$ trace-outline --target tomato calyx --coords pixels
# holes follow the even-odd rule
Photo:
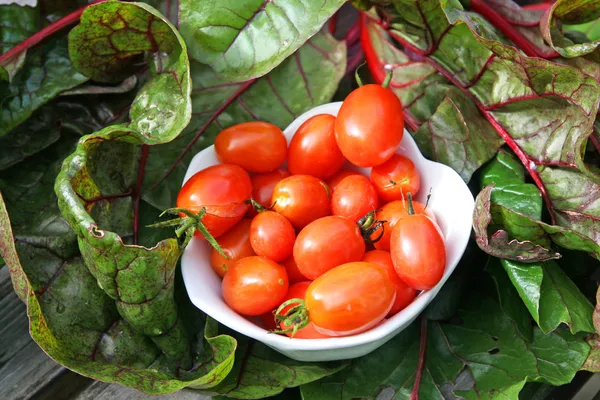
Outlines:
[[[281,334],[291,333],[291,337],[293,338],[297,331],[307,326],[309,322],[308,311],[304,300],[297,298],[293,298],[282,303],[275,312],[274,316],[278,327],[282,321],[284,326],[290,327],[286,329],[273,330],[272,333]],[[285,309],[289,307],[289,309]]]
[[[178,207],[168,209],[162,212],[159,217],[162,217],[166,214],[180,215],[184,213],[185,217],[175,218],[170,220],[148,225],[148,227],[153,228],[176,227],[175,232],[178,239],[181,239],[183,235],[183,240],[180,244],[180,248],[185,248],[192,238],[196,230],[200,232],[217,252],[222,255],[225,259],[229,260],[229,257],[225,253],[216,240],[201,221],[206,214],[206,208],[202,207],[197,213],[184,208],[176,208]]]
[[[384,88],[388,88],[391,82],[393,75],[393,69],[388,69],[388,70],[384,79],[384,80],[381,85]],[[357,67],[355,71],[355,79],[359,87],[363,86],[364,84],[361,79],[359,73],[359,69],[364,66],[367,62],[365,61]]]
[[[265,207],[252,198],[248,200],[247,199],[246,203],[251,205],[256,212],[258,213],[266,211],[269,211],[273,209],[276,203],[277,202],[275,202],[268,207]]]
[[[369,212],[364,216],[357,221],[357,225],[359,226],[363,239],[368,243],[373,244],[379,241],[383,237],[385,230],[384,224],[388,221],[384,220],[377,220],[374,215],[381,210],[374,210]],[[377,237],[373,238],[371,236],[380,229],[380,233]]]

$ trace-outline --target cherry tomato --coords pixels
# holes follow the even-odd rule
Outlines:
[[[308,288],[311,283],[310,281],[303,281],[290,286],[288,292],[283,301],[284,302],[291,299],[297,298],[303,300],[305,299],[305,295]],[[321,333],[316,330],[313,323],[309,322],[306,326],[298,330],[293,337],[296,339],[307,339],[326,338],[330,336]],[[280,328],[283,330],[293,328],[294,324],[286,325],[284,321],[280,321]],[[293,303],[284,308],[281,312],[283,314],[297,303]],[[286,336],[292,337],[292,332],[286,332]]]
[[[228,271],[222,281],[222,294],[227,305],[240,314],[247,316],[257,316],[269,312],[278,306],[287,293],[289,284],[287,274],[282,266],[264,257],[252,256],[239,260]]]
[[[384,268],[396,291],[396,296],[392,307],[388,313],[387,317],[393,316],[410,304],[416,298],[416,290],[410,287],[400,279],[396,272],[389,252],[380,250],[371,250],[373,251],[366,252],[362,260],[362,261],[376,264]]]
[[[293,137],[291,141],[288,156],[288,169],[293,174],[302,174],[311,175],[321,179],[327,179],[337,172],[344,165],[345,160],[337,144],[334,131],[335,117],[328,114],[321,114],[312,117],[302,124]]]
[[[299,233],[293,249],[293,256],[301,273],[309,279],[314,280],[326,272],[342,264],[360,260],[364,254],[365,248],[365,243],[360,230],[356,223],[347,218],[338,216],[328,216],[314,221],[308,225]]]
[[[204,206],[206,213],[202,221],[212,236],[216,238],[231,229],[245,214],[249,206],[246,201],[250,199],[252,188],[250,179],[246,171],[236,165],[222,164],[209,167],[193,175],[184,185],[179,192],[177,199],[177,207],[187,209],[194,212],[199,212]],[[200,232],[196,230],[195,236],[203,238]]]
[[[212,248],[211,253],[211,267],[222,279],[228,270],[232,267],[235,262],[243,258],[255,255],[250,242],[249,236],[251,221],[250,219],[243,219],[226,233],[219,237],[218,242],[220,246],[229,259],[224,258],[216,249]]]
[[[374,243],[375,248],[381,250],[390,250],[390,241],[392,230],[398,220],[409,215],[408,212],[407,200],[404,201],[394,201],[386,204],[376,213],[375,218],[381,221],[386,221],[383,226],[383,235],[378,241]],[[436,220],[433,212],[422,203],[413,200],[413,207],[416,214],[424,214],[431,218],[435,222]],[[371,240],[376,238],[382,233],[378,230],[371,236]]]
[[[294,227],[300,229],[316,219],[326,216],[330,214],[330,209],[328,188],[325,183],[317,178],[307,175],[294,175],[283,179],[274,187],[272,198],[273,210],[279,213],[288,219]]]
[[[290,284],[292,284],[308,280],[300,271],[292,255],[280,263],[286,270]]]
[[[360,175],[352,175],[343,179],[336,187],[332,194],[331,206],[332,214],[346,217],[356,222],[361,218],[371,211],[376,210],[378,203],[378,197],[375,189],[367,177]]]
[[[251,177],[252,187],[253,187],[252,198],[262,206],[268,208],[272,206],[271,200],[274,188],[278,182],[284,178],[290,176],[289,172],[283,169],[278,169],[273,171],[255,175]],[[248,213],[251,217],[257,214],[254,208],[250,207]]]
[[[250,231],[250,240],[252,247],[257,255],[266,257],[274,261],[279,262],[292,255],[293,248],[296,237],[294,228],[286,218],[276,212],[270,211],[265,211],[259,213],[252,221]]]
[[[390,243],[390,251],[395,269],[399,277],[408,285],[418,290],[427,290],[432,288],[441,280],[446,266],[446,250],[442,233],[436,223],[425,215],[415,214],[399,219],[393,228]]]
[[[379,266],[371,263],[361,262],[351,262],[334,268],[311,283],[306,293],[306,306],[310,321],[314,324],[317,331],[332,336],[342,336],[356,334],[367,330],[378,324],[388,313],[394,303],[395,295],[395,290],[385,270]]]
[[[343,154],[349,161],[355,165],[363,167],[372,167],[383,163],[393,156],[403,137],[404,127],[402,107],[398,98],[390,89],[374,84],[369,84],[360,87],[352,92],[344,101],[336,118],[335,129],[337,143]]]
[[[409,158],[396,154],[383,164],[373,167],[371,173],[371,180],[378,192],[380,197],[383,201],[388,202],[405,198],[409,192],[414,196],[418,191],[420,187],[420,179],[419,174],[413,162]]]
[[[246,170],[252,172],[267,172],[277,169],[285,160],[287,153],[287,141],[282,131],[276,126],[272,124],[264,122],[247,122],[232,126],[220,132],[215,139],[215,151],[220,161],[224,163],[239,165]]]
[[[356,175],[360,175],[360,173],[354,171],[348,170],[340,170],[327,181],[327,184],[331,193],[333,193],[339,182],[348,176]]]
[[[277,329],[278,329],[274,316],[274,312],[272,311],[260,315],[259,317],[263,325],[262,327],[270,331]]]

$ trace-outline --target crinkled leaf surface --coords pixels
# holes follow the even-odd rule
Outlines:
[[[321,27],[344,2],[340,0],[317,0],[293,1],[271,0],[225,0],[216,2],[199,0],[180,0],[179,20],[181,32],[189,47],[191,57],[200,62],[209,65],[219,77],[231,81],[245,81],[266,74],[297,50],[305,41],[318,32]]]
[[[25,7],[14,4],[0,6],[0,54],[4,53],[22,41],[36,32],[40,25],[39,11],[32,7]],[[24,63],[27,51],[23,51],[0,62],[0,81],[11,81]],[[0,89],[2,84],[0,82]]]

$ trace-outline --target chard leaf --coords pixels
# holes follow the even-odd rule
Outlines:
[[[482,296],[472,298],[464,303],[458,314],[463,323],[459,325],[436,322],[427,322],[427,356],[419,390],[419,397],[425,399],[448,397],[453,393],[468,398],[483,396],[494,399],[508,393],[514,397],[525,381],[546,382],[556,385],[570,381],[581,366],[589,352],[589,347],[581,335],[573,335],[562,329],[546,335],[537,328],[533,328],[533,338],[531,342],[521,336],[511,318],[494,299]],[[380,396],[409,399],[414,382],[414,376],[419,354],[419,333],[418,324],[413,324],[383,346],[368,355],[353,361],[350,366],[329,378],[302,386],[301,390],[304,398],[316,398],[325,400],[363,398],[374,399]],[[457,379],[463,369],[472,377],[469,385],[456,385]]]
[[[264,75],[270,71],[298,49],[305,41],[318,32],[327,19],[344,3],[340,0],[326,0],[320,1],[310,0],[302,2],[293,1],[233,0],[221,2],[210,2],[199,0],[180,0],[179,17],[181,33],[189,47],[191,57],[198,61],[211,67],[220,78],[231,81],[241,82]]]
[[[590,54],[596,62],[600,61],[600,31],[599,27],[600,15],[600,1],[596,0],[558,0],[545,15],[542,21],[541,28],[544,39],[560,54],[564,57],[571,58],[580,56]],[[578,36],[574,33],[582,33]]]
[[[38,10],[32,7],[28,7],[13,4],[0,6],[0,54],[5,53],[17,44],[35,33],[40,26],[40,20]],[[13,56],[0,62],[0,80],[11,81],[23,65],[27,51],[23,51]]]

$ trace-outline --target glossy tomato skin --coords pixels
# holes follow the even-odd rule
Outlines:
[[[407,201],[394,201],[384,205],[375,215],[376,220],[385,221],[384,226],[384,232],[382,237],[374,245],[376,249],[389,251],[390,247],[390,240],[393,228],[399,219],[408,216],[408,205]],[[422,203],[413,200],[413,207],[416,214],[424,214],[431,218],[435,222],[436,220],[433,212]],[[376,231],[371,237],[371,239],[375,239],[381,234],[380,231]]]
[[[248,122],[235,125],[220,132],[215,139],[215,151],[219,160],[223,163],[239,165],[247,171],[259,173],[272,171],[280,167],[287,155],[287,141],[282,131],[276,126],[270,123],[258,122]]]
[[[362,260],[363,261],[379,265],[385,270],[396,291],[396,296],[392,307],[386,317],[390,317],[396,314],[414,301],[417,291],[410,287],[400,279],[396,272],[389,252],[381,250],[371,250],[373,251],[366,252]]]
[[[262,206],[266,208],[271,207],[272,203],[271,202],[273,191],[277,183],[291,174],[286,170],[280,168],[273,171],[257,174],[251,177],[252,187],[252,198]],[[253,208],[249,208],[249,213],[252,216],[257,215]]]
[[[286,218],[276,212],[270,211],[262,211],[252,221],[250,231],[250,240],[253,250],[257,255],[266,257],[277,262],[281,261],[292,255],[293,248],[296,237],[294,228]]]
[[[360,87],[352,92],[344,101],[336,118],[335,131],[337,143],[343,154],[352,164],[362,167],[372,167],[383,163],[393,156],[403,137],[404,126],[402,108],[399,98],[389,89],[376,84],[369,84]]]
[[[326,216],[330,214],[330,203],[328,189],[325,183],[317,178],[307,175],[293,175],[279,181],[274,189],[272,197],[273,210],[279,213],[288,219],[296,229],[300,229],[316,219]]]
[[[443,236],[437,224],[425,215],[411,215],[399,220],[393,228],[390,243],[390,251],[395,269],[399,277],[407,284],[417,290],[428,290],[434,287],[442,278],[446,264],[446,251]]]
[[[310,281],[302,281],[290,286],[288,292],[283,301],[283,302],[295,298],[304,300],[306,292],[311,283]],[[293,337],[295,339],[309,339],[326,338],[330,336],[321,333],[316,330],[313,323],[309,321],[305,327],[297,331]],[[282,320],[279,327],[283,330],[293,327],[293,324],[288,326]],[[284,314],[297,303],[294,303],[284,308],[280,314]],[[292,332],[286,332],[287,337],[292,337]]]
[[[282,300],[287,293],[289,285],[288,278],[284,268],[275,262],[264,257],[252,256],[239,260],[228,271],[222,281],[222,292],[224,299],[228,306],[238,313],[245,316],[258,316],[268,312],[279,306]]]
[[[378,196],[376,190],[368,179],[361,175],[352,175],[343,179],[336,187],[332,194],[331,206],[332,214],[346,217],[356,222],[368,213],[377,209],[378,203]]]
[[[309,224],[299,233],[293,249],[293,256],[301,273],[312,281],[326,272],[342,264],[359,260],[363,257],[365,249],[365,243],[357,224],[348,218],[337,216],[328,216],[317,220]]]
[[[251,221],[250,219],[244,218],[234,226],[231,230],[220,236],[217,241],[222,249],[229,259],[224,258],[216,249],[211,248],[211,266],[216,273],[222,278],[235,262],[243,258],[255,255],[251,245],[249,237]]]
[[[198,212],[204,207],[207,211],[202,221],[210,233],[216,238],[226,232],[239,222],[246,212],[249,206],[246,201],[250,199],[252,188],[250,178],[245,170],[236,165],[224,164],[208,167],[189,178],[179,192],[177,199],[177,207],[187,209],[194,212]],[[197,231],[196,236],[202,238],[204,237]]]
[[[360,173],[354,171],[342,169],[335,174],[326,182],[329,188],[330,193],[333,193],[338,184],[345,178],[348,176],[356,175],[360,175]]]
[[[290,284],[294,284],[299,282],[308,281],[308,280],[300,271],[292,255],[284,260],[280,263],[286,270]]]
[[[380,198],[385,202],[406,199],[409,192],[414,196],[420,190],[420,177],[415,165],[410,159],[401,155],[395,154],[389,160],[382,164],[372,168],[371,175],[371,180],[378,192]]]
[[[302,124],[298,129],[291,140],[288,155],[288,169],[293,174],[302,174],[314,176],[320,179],[327,179],[336,173],[344,164],[345,160],[336,142],[334,129],[335,123],[335,117],[328,114],[320,114],[312,117]]]
[[[330,336],[343,336],[355,334],[365,331],[375,326],[383,320],[393,305],[395,297],[395,290],[384,269],[375,264],[363,262],[354,262],[341,265],[329,271],[311,283],[306,293],[306,305],[310,321],[314,324],[317,331]]]

